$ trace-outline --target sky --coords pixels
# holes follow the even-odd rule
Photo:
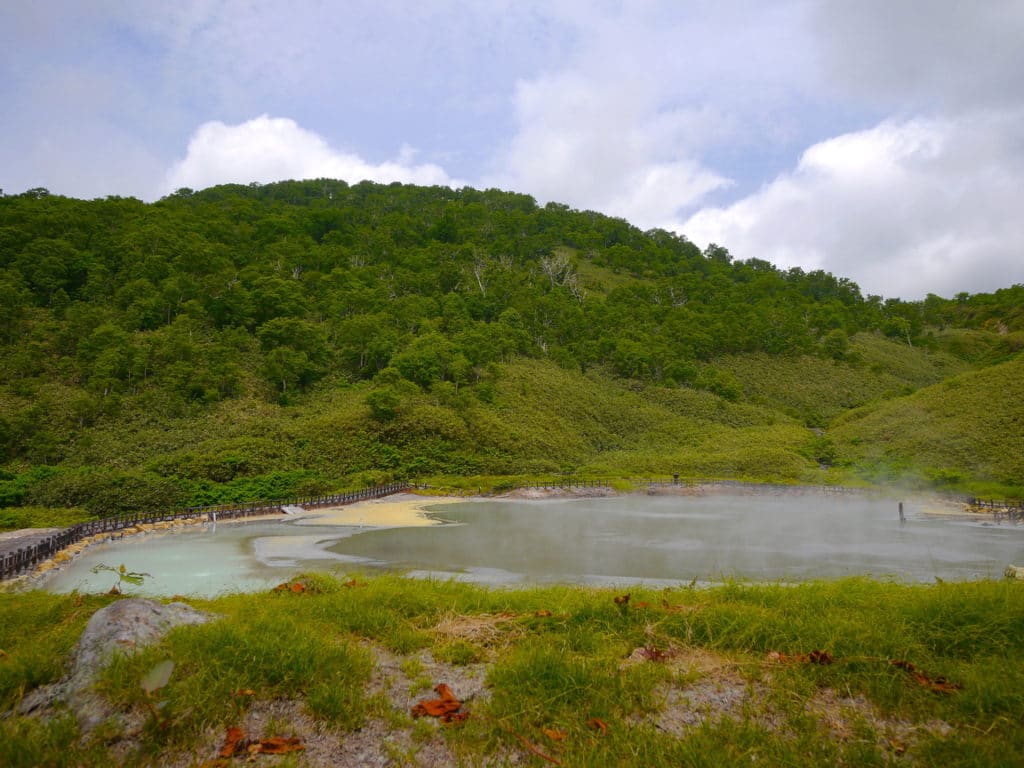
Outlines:
[[[761,258],[783,268],[821,269],[854,280],[866,294],[907,299],[984,292],[1024,282],[1024,0],[337,0],[33,0],[0,0],[0,189],[12,195],[35,187],[86,199],[113,195],[155,200],[179,188],[319,177],[506,189],[623,218],[644,229],[659,227],[684,235],[701,247],[716,242],[738,259]]]

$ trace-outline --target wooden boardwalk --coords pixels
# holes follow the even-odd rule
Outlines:
[[[342,505],[369,499],[379,498],[408,490],[412,487],[406,483],[393,483],[341,494],[266,502],[257,502],[246,505],[219,505],[172,511],[140,513],[87,521],[65,529],[45,529],[23,536],[0,539],[0,580],[10,579],[47,560],[64,548],[92,535],[115,532],[142,525],[191,519],[222,520],[281,514],[284,506],[296,506],[307,508]]]

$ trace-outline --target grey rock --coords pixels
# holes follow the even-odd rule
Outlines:
[[[60,682],[34,690],[23,699],[19,707],[22,714],[48,709],[59,703],[64,703],[74,712],[83,730],[88,731],[111,716],[110,706],[91,691],[92,685],[98,675],[118,653],[130,654],[136,650],[156,642],[175,626],[203,624],[217,617],[213,615],[199,611],[183,603],[164,604],[139,597],[120,600],[96,612],[90,620],[75,650],[69,674]]]

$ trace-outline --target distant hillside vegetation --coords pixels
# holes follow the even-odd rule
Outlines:
[[[829,432],[837,447],[840,459],[855,467],[867,477],[883,481],[922,476],[938,485],[959,486],[968,480],[1000,486],[1024,486],[1024,359],[1018,357],[1012,361],[953,377],[908,396],[882,403],[841,416]]]
[[[846,438],[851,409],[902,403],[909,393],[1018,359],[1024,346],[1023,288],[913,302],[863,295],[852,281],[820,271],[783,270],[757,258],[739,261],[718,244],[701,250],[682,236],[661,230],[642,231],[625,221],[511,192],[317,180],[179,191],[151,205],[127,197],[85,201],[51,195],[44,189],[0,197],[0,505],[83,506],[96,514],[145,507],[251,499],[356,486],[394,478],[501,478],[578,473],[616,478],[652,474],[822,482],[860,481],[890,468],[952,487],[1011,487],[1022,482],[993,434],[985,462],[965,450],[941,458],[909,444],[898,451],[881,430]]]

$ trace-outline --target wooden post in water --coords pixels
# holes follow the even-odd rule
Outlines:
[[[904,506],[902,501],[899,501],[898,507],[900,523],[903,524],[905,523]]]

